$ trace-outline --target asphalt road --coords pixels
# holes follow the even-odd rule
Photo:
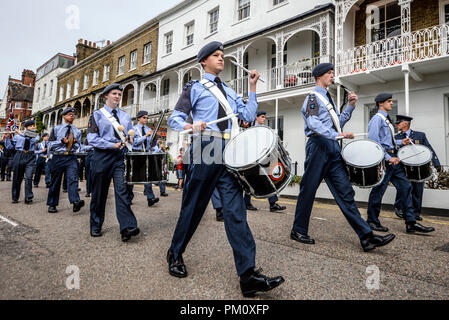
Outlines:
[[[35,199],[33,205],[25,205],[22,198],[19,204],[11,205],[11,182],[0,182],[0,299],[146,299],[171,300],[188,299],[199,300],[242,299],[230,245],[228,244],[223,224],[215,221],[215,211],[209,207],[184,256],[190,276],[184,279],[177,279],[169,276],[165,257],[180,210],[181,192],[168,188],[169,197],[163,198],[155,207],[148,208],[141,185],[135,188],[136,193],[133,208],[143,233],[128,243],[121,242],[115,212],[113,192],[110,188],[103,238],[91,238],[89,234],[89,199],[85,199],[88,204],[78,213],[73,213],[66,194],[61,193],[59,213],[51,214],[47,212],[45,187],[34,189]],[[314,299],[449,299],[449,218],[424,215],[424,225],[436,227],[436,232],[429,235],[409,235],[405,233],[405,224],[390,211],[382,211],[382,221],[397,237],[391,244],[370,253],[364,253],[357,237],[336,205],[316,202],[309,232],[316,239],[316,246],[307,246],[289,239],[294,216],[295,200],[283,199],[279,202],[289,207],[282,213],[270,213],[267,200],[253,200],[253,204],[260,209],[256,212],[248,212],[248,221],[257,244],[257,267],[261,267],[268,276],[283,275],[287,282],[271,292],[258,295],[257,299],[282,299],[291,300]],[[76,281],[79,270],[79,290]],[[85,187],[81,182],[83,199]],[[366,215],[366,209],[361,209],[362,215]],[[156,186],[155,193],[160,194]]]

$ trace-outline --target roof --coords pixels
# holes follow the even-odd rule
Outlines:
[[[14,101],[22,101],[33,102],[34,91],[34,87],[32,87],[17,83],[13,82],[9,82],[8,87],[9,85],[10,95],[10,99]]]

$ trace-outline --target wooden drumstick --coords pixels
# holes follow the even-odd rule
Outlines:
[[[354,137],[365,136],[369,134],[367,133],[357,133],[359,134],[354,134]],[[337,140],[347,139],[345,137],[341,136],[340,136],[336,138],[338,139]]]
[[[232,64],[233,64],[249,74],[251,74],[251,71],[241,65],[236,62],[232,60],[230,60]],[[260,77],[259,76],[259,80],[264,83],[266,82]]]
[[[237,117],[238,115],[238,113],[236,114],[229,115],[220,119],[210,122],[206,124],[208,126],[222,122],[226,121],[234,117]],[[180,132],[181,135],[186,134],[193,132],[193,129],[190,129]]]

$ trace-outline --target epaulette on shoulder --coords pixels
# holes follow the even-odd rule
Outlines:
[[[187,82],[184,87],[183,90],[186,91],[192,86],[193,86],[194,83],[198,81],[192,81],[194,80]]]

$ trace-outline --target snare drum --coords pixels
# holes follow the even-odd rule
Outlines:
[[[398,158],[400,159],[404,166],[407,178],[411,181],[416,182],[422,182],[428,180],[432,177],[433,172],[431,166],[432,154],[431,150],[427,147],[423,145],[418,145],[408,145],[401,148],[398,152]]]
[[[130,152],[125,155],[125,179],[126,183],[131,185],[138,184],[143,184],[143,185],[151,183],[157,184],[161,182],[167,182],[167,178],[168,176],[166,163],[167,163],[167,153],[139,152]]]
[[[225,165],[229,171],[237,177],[245,192],[252,195],[257,198],[267,198],[280,193],[290,182],[292,178],[291,169],[291,161],[279,138],[273,129],[265,126],[259,126],[250,128],[242,132],[230,141],[226,146],[223,157]]]
[[[355,185],[362,188],[372,188],[382,183],[385,175],[385,152],[380,144],[371,140],[357,140],[349,143],[343,148],[342,155],[344,161],[345,161],[347,170],[351,184]]]

